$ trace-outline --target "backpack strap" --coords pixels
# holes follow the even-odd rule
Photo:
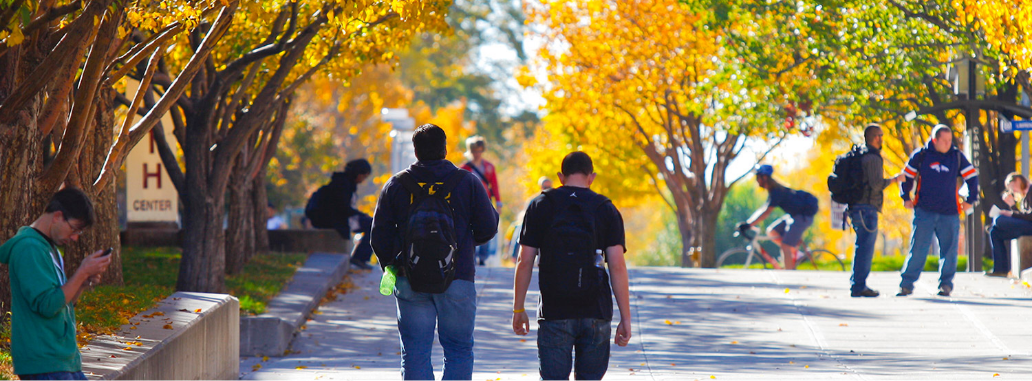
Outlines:
[[[435,194],[441,195],[441,197],[445,197],[453,191],[461,182],[465,176],[464,170],[460,169],[456,169],[444,179],[441,186],[436,190]]]

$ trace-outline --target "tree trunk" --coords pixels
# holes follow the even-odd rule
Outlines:
[[[76,173],[69,178],[76,180],[74,185],[84,191],[93,203],[96,214],[95,224],[84,231],[77,241],[68,245],[64,254],[66,271],[69,277],[75,272],[85,257],[93,252],[111,247],[115,249],[112,254],[112,261],[107,270],[102,276],[102,284],[123,285],[122,272],[119,219],[117,200],[117,182],[111,181],[102,189],[94,187],[92,183],[99,176],[114,137],[109,131],[115,123],[114,108],[114,90],[106,87],[101,93],[92,132],[88,136],[80,155],[79,162],[71,169]]]
[[[720,208],[709,208],[703,207],[698,209],[696,215],[696,245],[701,248],[701,265],[705,268],[714,268],[716,265],[716,240],[717,224]],[[712,209],[716,209],[715,213]]]
[[[176,289],[180,291],[189,291],[215,293],[223,293],[225,289],[225,236],[222,224],[224,213],[224,203],[221,197],[209,197],[201,191],[193,191],[188,178],[188,194],[183,222],[184,226],[182,247],[183,251]]]
[[[267,222],[266,207],[268,203],[267,191],[265,187],[265,180],[267,173],[267,166],[262,166],[258,174],[252,181],[252,198],[253,202],[252,206],[254,229],[254,250],[251,254],[263,253],[268,252],[270,247],[267,228]]]
[[[682,247],[680,252],[681,254],[681,260],[683,263],[683,258],[687,258],[691,261],[692,248],[694,247],[694,239],[692,229],[692,225],[690,217],[687,213],[683,213],[679,208],[675,214],[681,239]],[[701,256],[699,265],[702,266]],[[682,267],[686,264],[682,263]]]
[[[246,161],[242,160],[243,154],[238,159],[237,165],[234,169],[228,192],[228,215],[226,237],[226,274],[231,275],[240,273],[254,249],[254,232],[253,213],[249,210],[253,207],[251,186],[253,182],[247,180],[246,167]]]
[[[183,151],[187,170],[185,176],[185,194],[180,196],[184,203],[182,254],[176,288],[179,291],[188,291],[218,293],[225,292],[225,236],[223,226],[225,195],[223,191],[214,192],[209,182],[211,167],[209,124],[211,112],[211,104],[202,104],[209,109],[199,111],[187,124]]]
[[[0,244],[15,235],[20,227],[28,225],[44,210],[46,201],[34,194],[42,168],[43,138],[37,124],[37,118],[41,111],[43,104],[42,95],[37,95],[32,98],[22,110],[16,110],[17,114],[9,125],[0,124],[0,206]],[[24,70],[21,51],[22,46],[11,48],[4,56],[0,57],[0,102],[10,96],[18,84],[19,72]],[[11,297],[8,270],[6,265],[0,265],[0,319],[6,316],[10,309]]]

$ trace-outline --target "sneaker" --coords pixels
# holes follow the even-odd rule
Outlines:
[[[909,288],[901,287],[899,291],[896,295],[897,296],[907,296],[912,294],[913,293],[913,289]]]
[[[356,269],[363,270],[371,270],[372,266],[366,263],[357,261],[350,261],[351,266]]]
[[[1005,278],[1009,277],[1009,272],[986,272],[985,271],[984,276],[989,277],[1001,277]]]
[[[942,296],[949,297],[952,291],[952,286],[944,285],[943,285],[939,287],[939,291],[936,295]]]
[[[877,297],[881,294],[877,291],[869,288],[865,288],[865,289],[859,292],[851,292],[851,297]]]

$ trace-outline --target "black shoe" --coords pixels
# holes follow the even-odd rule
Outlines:
[[[859,292],[851,292],[851,297],[877,297],[881,294],[877,291],[869,288],[865,288],[865,289]]]
[[[1001,277],[1005,278],[1009,277],[1009,272],[986,272],[985,271],[984,276],[989,277]]]
[[[366,263],[357,261],[350,261],[351,266],[354,268],[361,270],[371,270],[372,266]]]
[[[939,291],[936,295],[948,297],[951,293],[953,288],[952,286],[944,285],[939,287]]]
[[[914,289],[901,287],[899,291],[896,295],[897,296],[907,296],[913,294],[913,290]]]

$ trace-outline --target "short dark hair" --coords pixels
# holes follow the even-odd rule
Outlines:
[[[75,219],[83,223],[82,229],[90,226],[95,222],[96,217],[93,205],[90,199],[84,192],[77,188],[68,186],[54,194],[45,210],[46,213],[61,212],[66,220]]]
[[[580,151],[575,151],[565,156],[561,165],[561,173],[565,176],[569,176],[578,173],[589,175],[594,173],[592,160],[588,154]]]
[[[365,158],[360,158],[347,162],[343,171],[348,174],[357,175],[370,174],[372,169],[371,165]]]
[[[864,130],[864,134],[865,142],[870,142],[874,136],[875,130],[881,130],[882,126],[876,123],[871,123],[866,126]]]
[[[938,124],[933,128],[932,133],[932,137],[933,139],[937,139],[940,134],[944,132],[947,132],[952,135],[952,133],[953,133],[951,128],[943,124]]]
[[[447,136],[443,129],[436,125],[427,123],[420,126],[416,129],[412,136],[412,141],[416,158],[420,161],[435,160],[443,160],[447,155]]]

